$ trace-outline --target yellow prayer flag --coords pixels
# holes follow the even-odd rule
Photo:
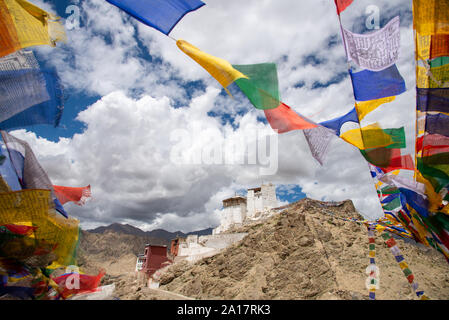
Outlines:
[[[440,88],[449,87],[449,63],[441,66],[437,67],[430,68],[430,66],[425,67],[417,66],[416,71],[416,84],[418,88]]]
[[[362,150],[373,148],[385,147],[394,143],[390,135],[386,133],[376,124],[372,124],[365,127],[349,130],[340,135],[341,138],[348,143],[349,143]]]
[[[390,96],[392,97],[387,97],[374,100],[372,100],[361,102],[356,103],[355,107],[356,107],[357,112],[359,120],[360,121],[369,113],[373,111],[379,107],[380,105],[391,102],[397,98],[394,96]]]
[[[421,35],[442,34],[449,34],[449,2],[446,0],[413,0],[413,9],[414,27],[417,32]]]
[[[431,41],[431,35],[421,35],[417,33],[416,34],[416,45],[415,43],[416,51],[416,60],[420,60],[421,59],[425,60],[430,59]]]
[[[70,264],[78,241],[79,229],[79,221],[71,218],[67,219],[54,210],[54,204],[51,198],[50,190],[38,190],[29,189],[6,193],[0,193],[0,225],[7,224],[14,224],[31,225],[37,227],[34,231],[34,237],[23,238],[31,241],[20,243],[12,243],[10,253],[15,254],[26,255],[27,251],[31,254],[38,249],[46,249],[50,248],[52,253],[56,254],[55,263],[62,265]],[[20,245],[22,250],[14,251],[14,245]]]
[[[248,79],[248,77],[239,71],[232,67],[232,66],[229,62],[225,60],[211,55],[201,51],[201,50],[184,40],[177,40],[176,45],[177,43],[178,48],[194,60],[199,64],[215,78],[225,89],[229,95],[229,91],[225,88],[236,80],[242,78]]]
[[[23,48],[39,45],[48,45],[55,46],[56,41],[66,41],[66,35],[63,25],[59,22],[59,18],[24,0],[0,0],[0,57],[10,54]]]

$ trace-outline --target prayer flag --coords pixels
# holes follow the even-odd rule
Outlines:
[[[353,0],[334,0],[337,10],[337,14],[339,14],[345,10],[348,6],[352,4]]]
[[[57,41],[65,41],[66,37],[63,25],[59,22],[59,18],[51,14],[46,12],[28,1],[22,0],[0,0],[0,57],[2,57],[24,48],[39,45],[48,45],[55,46]]]
[[[240,89],[248,98],[255,107],[259,109],[272,109],[278,107],[281,102],[280,101],[278,85],[278,80],[276,64],[272,63],[261,63],[263,64],[243,65],[233,65],[233,67],[249,78],[238,78],[235,82]]]
[[[393,97],[388,97],[379,99],[366,101],[362,102],[357,102],[355,106],[358,115],[359,121],[362,121],[366,115],[373,111],[383,104],[388,103],[394,101],[396,97],[392,96]]]
[[[69,202],[73,202],[78,205],[82,205],[85,203],[86,199],[90,197],[91,195],[90,185],[83,187],[71,187],[57,186],[55,185],[53,186],[56,196],[62,204]]]
[[[414,29],[421,35],[445,34],[449,34],[449,2],[446,0],[413,0],[413,15]]]
[[[298,130],[309,129],[317,127],[318,125],[306,119],[298,114],[285,104],[281,103],[277,108],[264,110],[266,118],[273,130],[277,130],[279,134],[294,130]]]
[[[398,15],[385,26],[379,30],[364,34],[356,34],[343,28],[343,33],[348,61],[352,61],[362,68],[374,71],[379,71],[387,68],[395,64],[398,60],[400,44],[400,20]]]
[[[350,70],[349,71],[351,76],[354,92],[355,99],[358,101],[365,101],[378,99],[387,97],[396,96],[406,91],[405,82],[395,65],[393,65],[388,68],[381,71],[374,72],[376,71],[365,70],[354,73]]]
[[[165,34],[168,35],[178,22],[188,13],[196,10],[206,4],[199,0],[105,0],[116,6],[141,22],[160,31]]]
[[[340,131],[342,126],[347,122],[352,122],[359,123],[359,121],[356,110],[354,107],[353,109],[346,114],[340,117],[336,118],[332,120],[324,121],[319,124],[323,126],[333,130],[337,136],[340,136]]]
[[[249,78],[237,70],[227,61],[223,59],[216,57],[201,51],[201,50],[184,40],[178,40],[176,43],[179,49],[181,50],[204,68],[208,72],[224,87],[226,91],[230,94],[226,87],[228,86],[236,80],[242,78]]]

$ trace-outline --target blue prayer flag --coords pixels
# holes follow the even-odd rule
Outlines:
[[[143,23],[158,30],[164,34],[168,35],[174,27],[186,14],[199,8],[206,4],[199,0],[105,0],[116,6]]]
[[[428,203],[428,199],[423,197],[423,196],[411,190],[404,188],[399,188],[401,194],[405,197],[407,204],[411,207],[423,217],[427,218],[429,216],[429,212],[427,209],[429,205]]]
[[[449,113],[449,88],[417,88],[417,109],[422,112],[442,112]]]
[[[359,121],[357,113],[355,108],[354,107],[351,111],[344,115],[340,117],[331,120],[325,121],[320,123],[321,125],[330,129],[334,130],[337,136],[340,136],[340,130],[344,123],[348,122],[352,122],[359,123]]]
[[[390,67],[381,71],[374,72],[376,71],[365,70],[354,73],[350,70],[349,71],[352,81],[354,94],[356,101],[365,101],[378,99],[387,97],[396,96],[406,91],[405,81],[400,74],[395,64]]]
[[[56,127],[59,125],[60,120],[64,107],[64,97],[62,84],[60,83],[60,79],[55,71],[49,70],[39,70],[43,77],[47,95],[49,99],[43,102],[35,104],[16,114],[4,121],[0,122],[0,129],[4,130],[18,128],[40,124],[45,124],[52,125]]]
[[[398,193],[396,194],[394,194],[390,195],[381,201],[382,204],[388,203],[399,197],[401,195]]]
[[[427,114],[425,120],[425,131],[429,134],[439,134],[444,136],[449,137],[449,116],[446,116],[448,115],[441,113],[437,113],[439,114]]]

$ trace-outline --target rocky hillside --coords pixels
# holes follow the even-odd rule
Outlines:
[[[331,204],[307,199],[303,199],[266,221],[236,231],[250,232],[248,236],[239,243],[213,257],[207,258],[193,265],[182,263],[174,265],[162,276],[161,289],[199,299],[367,299],[366,278],[365,270],[369,262],[368,253],[368,239],[366,227],[353,222],[345,222],[337,217],[361,218],[350,201],[335,206]],[[441,254],[432,249],[417,244],[412,241],[397,240],[398,245],[422,289],[433,299],[449,299],[449,266]],[[377,299],[415,299],[407,281],[387,246],[377,236],[376,243],[376,260],[380,270],[380,288],[377,293]]]

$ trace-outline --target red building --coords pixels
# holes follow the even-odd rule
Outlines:
[[[145,260],[143,264],[142,272],[143,272],[148,276],[146,277],[151,277],[156,271],[160,269],[166,265],[170,262],[167,256],[167,246],[158,246],[146,244],[144,254]]]

